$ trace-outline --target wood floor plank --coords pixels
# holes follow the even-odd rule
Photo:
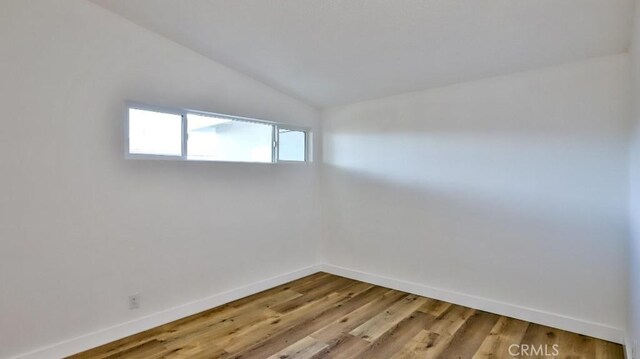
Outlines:
[[[359,359],[386,359],[390,358],[396,353],[402,350],[404,346],[422,330],[430,325],[435,319],[433,317],[421,312],[415,311],[410,313],[401,321],[386,331],[381,335],[363,352],[357,355]]]
[[[624,359],[622,346],[597,339],[492,314],[324,273],[318,273],[152,329],[70,357],[74,359],[113,359],[117,358],[172,359],[281,359],[285,358],[312,359],[352,358],[363,359],[379,358],[406,359],[479,359],[512,358],[504,352],[514,342],[528,347],[546,345],[549,352],[557,344],[559,351],[558,359]],[[549,358],[537,352],[528,352],[526,358]]]
[[[485,338],[477,352],[473,355],[472,359],[492,359],[497,357],[502,358],[502,357],[506,358],[510,357],[509,351],[509,347],[514,344],[520,344],[530,323],[506,317],[500,317],[487,337]]]
[[[178,339],[187,340],[195,340],[203,335],[203,331],[211,338],[228,334],[259,322],[271,319],[276,319],[279,315],[268,307],[298,297],[302,294],[288,290],[284,290],[267,297],[262,297],[254,301],[250,301],[241,306],[230,308],[224,311],[203,316],[200,320],[187,322],[173,327],[164,333],[157,336],[164,341],[170,341]]]
[[[314,338],[308,336],[291,345],[283,350],[267,358],[270,359],[310,359],[318,353],[328,347],[328,344],[321,342]]]
[[[315,355],[312,359],[324,359],[347,358],[357,358],[359,353],[363,352],[371,344],[367,341],[349,334],[344,334],[327,341],[328,347]]]
[[[384,311],[351,331],[350,334],[357,336],[368,341],[373,342],[391,328],[406,318],[409,314],[414,312],[424,304],[427,300],[426,298],[413,295],[407,295],[407,296]]]
[[[451,303],[444,302],[436,300],[431,300],[422,305],[418,310],[425,313],[433,316],[437,318],[444,314],[451,306]]]
[[[368,303],[357,309],[337,319],[332,323],[322,328],[310,335],[322,341],[329,341],[336,337],[336,333],[347,333],[364,323],[378,313],[389,307],[407,295],[408,294],[398,291],[385,289],[384,293]]]
[[[319,298],[292,311],[280,315],[278,319],[268,322],[264,322],[249,328],[242,328],[239,333],[234,333],[219,344],[222,347],[228,352],[232,354],[238,353],[259,343],[263,342],[265,337],[269,338],[274,336],[278,333],[305,321],[317,313],[321,313],[330,308],[334,305],[346,299],[350,298],[353,294],[350,289],[362,291],[364,288],[368,288],[372,285],[355,281],[352,286],[340,292],[334,292]]]
[[[260,341],[246,349],[237,353],[236,357],[249,358],[263,358],[268,356],[272,353],[285,347],[291,343],[309,335],[347,313],[348,313],[379,296],[385,289],[364,283],[358,283],[349,288],[348,292],[342,301],[337,302],[331,307],[308,318],[308,320],[298,323],[270,337],[263,341]]]
[[[546,353],[553,353],[553,345],[560,345],[559,341],[560,337],[559,335],[561,331],[557,329],[535,324],[530,324],[521,342],[520,350],[529,350],[527,357],[535,359],[542,359],[547,357]]]
[[[434,321],[432,325],[426,328],[429,334],[430,342],[421,351],[422,358],[427,359],[438,358],[441,354],[448,346],[457,331],[463,326],[467,319],[475,313],[475,310],[468,308],[457,306],[453,306],[441,316]]]
[[[423,329],[412,338],[397,352],[390,359],[422,359],[427,357],[426,350],[434,345],[439,336],[437,333],[431,332]]]
[[[329,282],[333,282],[337,280],[343,278],[341,277],[325,274],[314,277],[299,283],[297,281],[293,283],[289,284],[290,289],[303,294],[307,293],[323,283]]]
[[[132,347],[121,352],[110,355],[106,357],[110,359],[121,358],[130,358],[134,359],[139,358],[145,358],[168,352],[166,348],[161,341],[155,340],[151,340],[140,345]]]
[[[224,359],[228,357],[228,353],[218,347],[214,345],[209,344],[205,346],[195,344],[195,348],[189,348],[188,350],[184,350],[182,353],[176,352],[179,356],[175,357],[182,359]],[[171,358],[170,356],[165,359]]]
[[[297,309],[285,315],[279,313],[276,319],[263,321],[249,327],[244,327],[237,331],[232,332],[216,340],[216,343],[225,349],[228,353],[236,353],[241,351],[246,348],[250,347],[254,344],[262,341],[266,338],[273,336],[282,330],[298,323],[305,321],[310,312],[322,311],[344,298],[342,294],[333,293],[326,296]]]
[[[453,338],[449,343],[446,349],[440,356],[444,358],[472,358],[484,340],[489,334],[499,318],[497,315],[480,311],[476,311],[472,316],[467,319],[462,327],[457,331]]]
[[[344,278],[340,278],[334,281],[329,281],[319,284],[315,287],[304,294],[296,298],[273,306],[272,309],[281,313],[286,313],[291,311],[317,299],[318,298],[334,292],[338,292],[356,283],[355,281]]]
[[[307,287],[313,287],[319,282],[331,278],[329,274],[319,272],[302,278],[292,282],[286,283],[264,291],[237,300],[228,304],[228,306],[235,307],[239,307],[251,302],[262,298],[271,296],[280,291],[290,291],[302,294]]]
[[[595,340],[595,359],[617,359],[624,358],[624,351],[621,345],[601,340]]]

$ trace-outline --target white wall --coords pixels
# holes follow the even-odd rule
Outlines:
[[[636,0],[632,46],[630,51],[632,60],[633,108],[632,119],[630,177],[630,221],[631,227],[630,264],[629,313],[627,346],[631,347],[635,344],[640,343],[640,5]]]
[[[9,0],[0,2],[0,150],[3,154],[0,171],[0,357],[7,357],[158,311],[304,267],[316,262],[316,166],[124,160],[123,109],[125,99],[158,105],[185,107],[317,127],[318,111],[130,23],[85,0]],[[128,311],[127,295],[141,292],[142,309]]]
[[[627,53],[614,56],[360,103],[323,111],[325,227],[322,259],[330,264],[541,311],[621,330],[626,322],[627,234],[627,129],[629,113],[629,61]]]
[[[132,100],[158,105],[184,107],[310,126],[318,132],[317,113],[314,109],[183,48],[83,0],[8,0],[0,3],[0,106],[2,115],[0,181],[0,358],[18,354],[316,263],[319,237],[315,166],[123,160],[123,101]],[[617,328],[625,326],[627,181],[626,119],[629,115],[629,56],[621,55],[350,105],[325,111],[324,224],[323,260],[333,264],[567,316]],[[142,309],[128,311],[127,295],[142,293]],[[638,263],[636,259],[634,300],[640,298]],[[638,307],[635,311],[635,337],[638,332]],[[640,245],[636,239],[635,258],[640,258]]]

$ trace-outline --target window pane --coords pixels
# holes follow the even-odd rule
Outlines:
[[[187,114],[188,137],[187,148],[187,157],[191,160],[254,162],[272,162],[272,137],[273,125],[249,122],[220,117],[191,114]]]
[[[305,131],[297,131],[285,129],[279,129],[279,144],[278,159],[282,161],[305,161],[305,153],[306,149],[305,140]]]
[[[178,115],[135,109],[129,109],[129,153],[134,154],[142,154],[172,156],[181,156],[182,152],[182,116]]]

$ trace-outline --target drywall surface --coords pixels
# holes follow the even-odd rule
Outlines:
[[[0,149],[4,155],[0,165],[0,358],[11,356],[302,268],[317,262],[317,212],[316,169],[314,165],[286,165],[124,160],[124,100],[132,100],[155,105],[183,107],[316,127],[318,111],[131,23],[90,2],[79,0],[11,0],[0,2],[0,99],[1,116]],[[141,309],[128,311],[128,294],[141,294]]]
[[[629,55],[625,54],[369,101],[323,111],[323,187],[325,231],[323,245],[323,261],[331,265],[433,287],[612,328],[622,333],[626,320],[627,258],[627,202],[628,168],[627,130],[630,106]]]
[[[640,6],[636,1],[632,44],[630,52],[632,61],[632,84],[633,104],[631,140],[630,173],[630,217],[631,231],[629,256],[630,254],[629,317],[627,331],[628,335],[627,339],[628,353],[635,344],[636,350],[640,350],[640,296]],[[636,353],[636,359],[640,353]]]

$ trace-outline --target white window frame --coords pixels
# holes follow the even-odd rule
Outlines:
[[[304,164],[312,162],[312,148],[311,144],[312,136],[312,132],[310,127],[306,127],[244,117],[183,108],[173,108],[160,106],[150,105],[142,103],[129,101],[125,107],[125,122],[124,127],[125,137],[125,158],[133,160],[165,160],[180,161],[221,163],[219,162],[258,164],[267,164],[290,163]],[[187,114],[210,116],[221,118],[225,118],[234,121],[250,122],[268,125],[272,126],[272,155],[271,162],[227,161],[194,159],[188,159],[188,145]],[[129,134],[129,117],[131,108],[133,109],[177,115],[182,117],[181,135],[182,141],[181,156],[146,154],[131,153],[129,147],[130,143]],[[303,132],[305,136],[304,157],[304,161],[282,161],[278,159],[279,141],[279,129],[283,129]]]
[[[273,155],[274,153],[274,163],[306,163],[311,161],[309,156],[310,152],[310,132],[307,128],[291,125],[286,125],[280,124],[274,126],[274,135],[275,141]],[[295,161],[279,160],[280,129],[300,132],[304,132],[304,161]]]

